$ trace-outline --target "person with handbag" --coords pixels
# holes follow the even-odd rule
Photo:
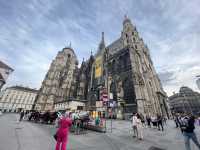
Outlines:
[[[194,126],[195,121],[195,117],[192,115],[188,116],[186,116],[182,119],[181,128],[184,138],[186,150],[191,150],[190,143],[190,141],[191,139],[198,148],[200,150],[200,144],[194,131],[195,129],[195,124]]]
[[[61,117],[61,118],[58,122],[59,127],[56,133],[56,135],[54,135],[54,137],[56,140],[57,141],[56,148],[55,150],[64,150],[68,149],[65,147],[67,147],[68,139],[69,130],[72,124],[72,120],[69,118],[69,114],[67,111],[63,117]]]

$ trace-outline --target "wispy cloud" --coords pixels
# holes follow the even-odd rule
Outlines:
[[[43,0],[16,0],[14,1],[0,0],[0,58],[12,66],[15,70],[8,81],[8,85],[17,84],[22,84],[34,87],[39,88],[52,60],[56,55],[58,51],[71,42],[72,46],[75,50],[79,60],[81,61],[83,57],[87,58],[90,54],[91,50],[95,51],[100,40],[101,31],[105,32],[106,45],[119,37],[121,33],[123,17],[126,13],[136,26],[141,36],[150,49],[153,61],[157,71],[160,75],[165,89],[169,95],[174,91],[178,91],[181,85],[185,85],[197,90],[195,82],[195,76],[200,73],[200,52],[199,48],[200,38],[200,31],[199,27],[200,21],[200,0],[194,0],[190,2],[186,0],[171,0],[167,1],[159,0],[139,0],[128,0],[124,1],[118,0],[113,0],[109,1],[105,0],[100,1],[80,0],[75,1],[71,0],[61,0],[57,1]]]

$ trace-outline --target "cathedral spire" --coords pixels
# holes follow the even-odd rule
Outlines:
[[[131,21],[125,13],[124,18],[123,24],[124,26],[127,22],[128,23],[132,25]]]
[[[101,50],[105,48],[104,33],[103,31],[102,34],[101,41],[99,45],[99,50]]]
[[[93,55],[93,51],[91,49],[91,57]]]
[[[104,32],[102,32],[102,38],[101,43],[106,43],[104,41]],[[104,44],[104,45],[105,45],[106,44]]]
[[[104,32],[102,32],[102,35],[100,44],[99,44],[97,53],[100,53],[104,48],[105,50],[105,45],[104,36]]]

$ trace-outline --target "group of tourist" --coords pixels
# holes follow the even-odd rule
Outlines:
[[[141,116],[137,113],[135,113],[134,115],[133,113],[132,121],[132,125],[134,134],[133,137],[136,137],[140,140],[144,139],[143,138],[142,124],[142,120]]]
[[[197,118],[196,121],[194,115],[182,113],[184,114],[175,114],[174,117],[174,121],[176,125],[176,128],[180,128],[181,131],[184,137],[184,139],[186,150],[191,150],[190,144],[190,140],[192,140],[198,148],[200,150],[200,144],[194,131],[195,127],[195,120],[200,126],[199,122],[200,122]],[[144,118],[141,114],[135,113],[134,113],[131,119],[132,120],[133,136],[133,137],[137,137],[140,140],[144,139],[143,138],[143,127],[147,126],[151,128],[153,124],[153,127],[158,129],[164,131],[163,124],[167,124],[166,121],[167,119],[161,116],[162,115],[152,116],[146,116],[145,120]]]
[[[143,127],[147,127],[146,126],[150,128],[153,126],[153,127],[158,129],[159,130],[165,131],[164,130],[163,123],[165,122],[166,125],[166,118],[162,117],[161,115],[153,116],[149,117],[151,116],[146,116],[146,118],[141,114],[137,113],[133,113],[133,115],[131,119],[132,120],[133,136],[133,137],[137,137],[140,140],[144,139],[143,138]]]
[[[68,139],[68,134],[71,127],[75,127],[75,134],[79,134],[79,132],[80,128],[84,126],[84,123],[89,121],[90,119],[88,113],[76,113],[66,112],[63,114],[59,113],[56,113],[56,120],[57,128],[58,128],[55,135],[54,136],[57,142],[56,146],[56,150],[66,150]],[[163,125],[167,123],[167,119],[163,117],[160,115],[152,116],[148,116],[144,117],[143,115],[138,113],[134,113],[131,119],[132,123],[133,133],[133,137],[138,139],[141,140],[143,139],[143,127],[147,127],[151,128],[152,126],[156,129],[163,131],[164,131],[164,129]],[[186,150],[191,150],[190,145],[190,140],[192,140],[200,150],[200,144],[194,131],[195,127],[195,117],[192,115],[182,113],[184,114],[175,114],[173,118],[177,129],[178,127],[182,133],[184,137],[184,139]],[[38,114],[37,112],[31,112],[33,113],[21,111],[23,112],[20,113],[20,117],[19,121],[23,120],[24,117],[30,119],[30,120],[33,118],[37,118]],[[97,117],[95,120],[95,125],[99,125],[101,120]],[[47,118],[51,116],[49,115],[48,117],[49,111],[47,114],[47,112],[43,114],[43,118],[47,117]]]

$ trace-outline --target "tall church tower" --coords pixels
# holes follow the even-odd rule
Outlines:
[[[73,95],[75,88],[75,71],[77,70],[78,66],[78,61],[73,49],[71,47],[67,47],[60,51],[59,51],[56,57],[52,62],[48,71],[42,83],[42,85],[37,96],[36,101],[35,109],[45,111],[49,110],[53,110],[55,104],[64,102],[70,99]]]
[[[138,33],[135,26],[134,27],[130,20],[126,15],[123,24],[122,38],[123,40],[123,47],[128,47],[129,49],[130,56],[132,69],[132,75],[134,83],[135,95],[136,93],[137,108],[138,112],[142,113],[143,114],[165,114],[167,113],[166,98],[166,94],[163,90],[161,84],[150,57],[150,53],[148,47],[144,44],[143,39],[139,37]]]
[[[168,108],[166,102],[167,96],[162,87],[161,83],[153,65],[148,47],[144,43],[142,38],[140,37],[136,28],[132,23],[130,19],[126,15],[123,22],[123,28],[120,37],[105,48],[109,51],[108,62],[108,72],[110,76],[109,87],[109,91],[113,96],[112,100],[118,102],[118,110],[116,110],[116,113],[123,112],[124,117],[126,118],[134,112],[138,112],[145,115],[153,115],[160,114],[165,116],[168,115]]]

